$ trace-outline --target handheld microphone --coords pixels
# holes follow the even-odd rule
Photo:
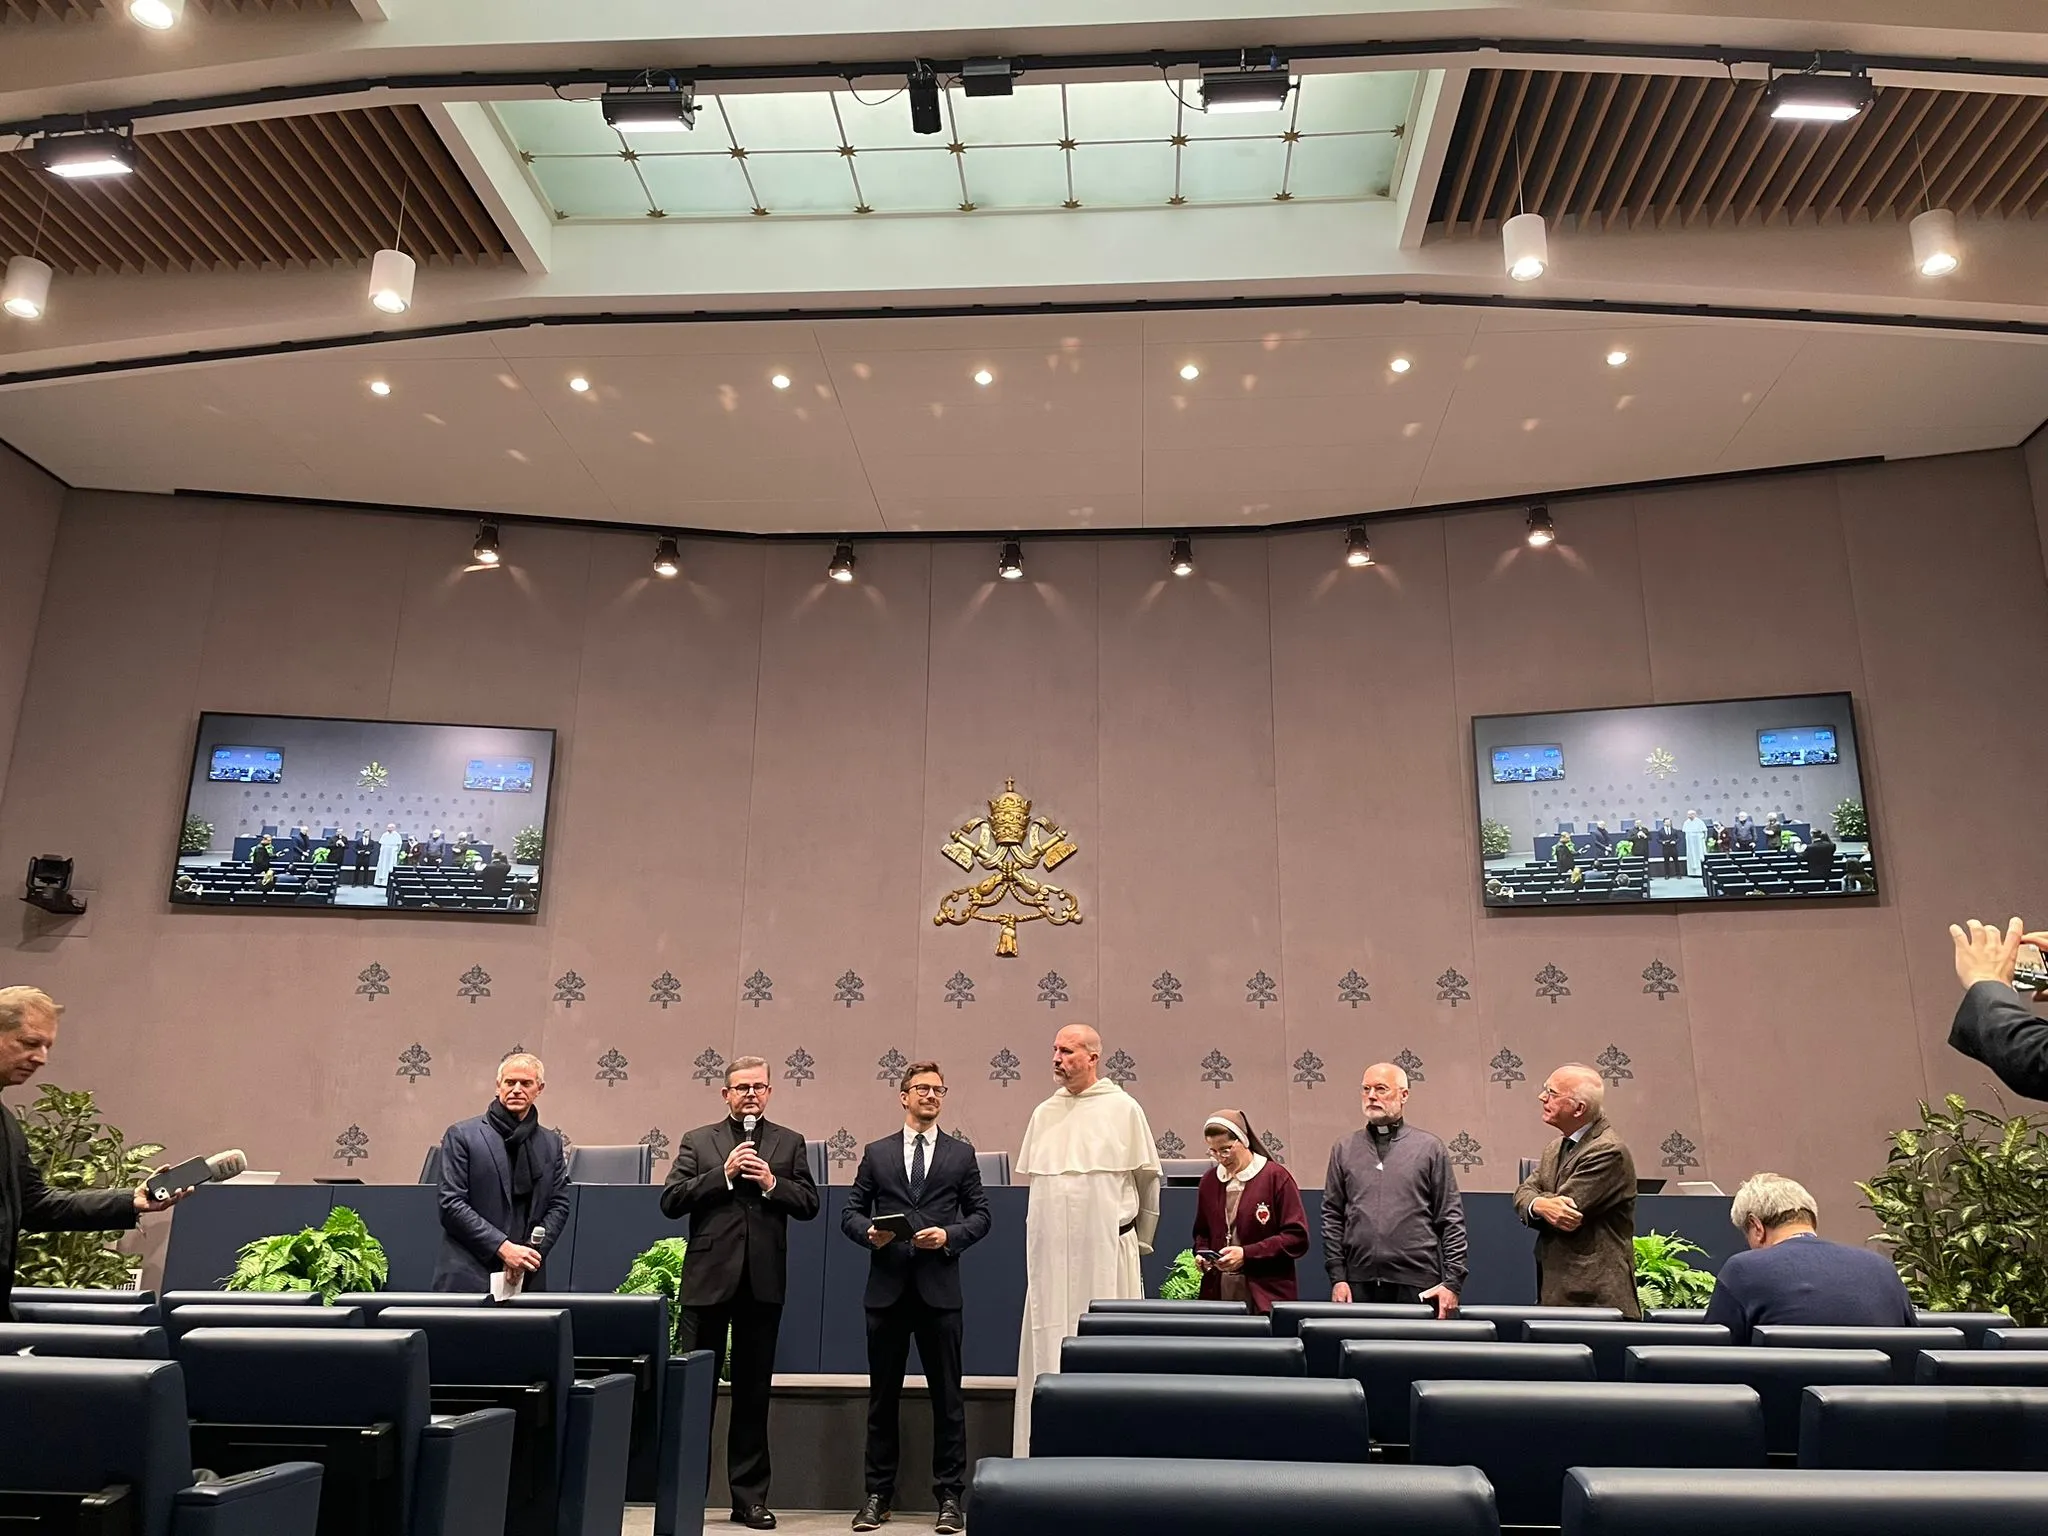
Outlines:
[[[544,1226],[536,1224],[531,1230],[527,1246],[539,1251],[547,1236],[546,1230]]]
[[[743,1117],[741,1141],[750,1145],[756,1144],[757,1139],[756,1130],[760,1118],[752,1113]]]
[[[248,1163],[245,1153],[239,1149],[230,1149],[202,1158],[194,1158],[151,1175],[146,1182],[147,1191],[152,1200],[165,1201],[176,1191],[209,1182],[223,1181],[234,1177],[247,1169]]]

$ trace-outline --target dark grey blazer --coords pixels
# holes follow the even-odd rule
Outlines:
[[[130,1229],[138,1223],[132,1190],[52,1192],[29,1157],[26,1138],[12,1110],[0,1104],[0,1321],[11,1320],[8,1302],[14,1281],[19,1232],[23,1231],[77,1231]]]
[[[2015,989],[2000,982],[1980,982],[1968,989],[1955,1015],[1949,1040],[1950,1047],[1985,1064],[2013,1091],[2037,1099],[2048,1099],[2048,1022],[2039,1017]]]
[[[506,1239],[526,1245],[531,1231],[509,1231],[514,1222],[511,1171],[504,1140],[482,1115],[451,1125],[441,1143],[440,1219],[444,1235],[432,1283],[434,1291],[473,1292],[488,1290],[491,1274],[503,1267],[497,1251]],[[543,1126],[534,1136],[538,1172],[532,1199],[532,1221],[547,1231],[539,1250],[546,1255],[563,1230],[570,1209],[563,1143],[558,1133]],[[546,1264],[524,1281],[527,1289],[546,1289]]]

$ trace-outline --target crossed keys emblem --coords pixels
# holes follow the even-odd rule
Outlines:
[[[1044,919],[1057,926],[1083,920],[1077,899],[1066,889],[1036,877],[1033,871],[1051,871],[1078,850],[1065,831],[1044,817],[1032,815],[1032,801],[1016,792],[1014,779],[1006,779],[1005,792],[988,802],[988,813],[954,830],[940,852],[967,873],[988,872],[980,881],[948,892],[939,903],[933,924],[963,925],[973,920],[998,924],[997,956],[1015,957],[1017,923]],[[994,910],[1011,900],[1024,910]]]

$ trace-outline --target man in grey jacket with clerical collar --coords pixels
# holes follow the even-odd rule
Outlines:
[[[1467,1245],[1461,1198],[1448,1152],[1439,1137],[1404,1122],[1409,1083],[1405,1070],[1390,1063],[1377,1063],[1363,1073],[1360,1095],[1367,1125],[1333,1146],[1325,1181],[1322,1209],[1325,1263],[1338,1302],[1429,1302],[1441,1318],[1454,1315],[1467,1274]]]

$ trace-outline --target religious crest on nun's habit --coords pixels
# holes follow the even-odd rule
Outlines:
[[[1065,831],[1043,816],[1034,816],[1031,800],[1016,792],[1014,779],[1008,779],[1004,793],[988,802],[988,814],[956,828],[940,852],[970,875],[987,872],[979,881],[948,892],[940,901],[933,923],[961,925],[978,920],[999,925],[996,954],[1005,958],[1017,955],[1016,924],[1043,919],[1057,926],[1083,920],[1077,899],[1063,888],[1036,877],[1035,871],[1050,872],[1078,850]],[[1022,910],[1000,910],[1007,902]]]
[[[1264,1225],[1271,1220],[1271,1213],[1269,1205],[1262,1201],[1255,1208],[1254,1216],[1258,1224]]]

